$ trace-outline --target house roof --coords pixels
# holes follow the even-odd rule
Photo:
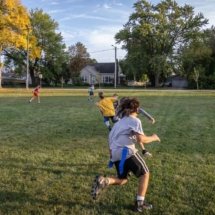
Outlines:
[[[96,63],[91,65],[92,66],[94,66],[96,70],[100,73],[110,73],[110,74],[114,73],[115,69],[115,63]]]

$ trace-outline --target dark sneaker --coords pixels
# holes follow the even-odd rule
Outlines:
[[[142,150],[142,153],[144,157],[146,157],[151,158],[152,156],[152,154],[146,150]]]
[[[151,210],[153,208],[151,204],[146,203],[146,202],[141,200],[137,200],[135,203],[135,211],[140,212],[142,212],[144,210]]]
[[[93,183],[92,188],[91,194],[93,199],[96,200],[98,196],[101,191],[102,190],[106,187],[108,186],[108,179],[102,176],[96,176]]]

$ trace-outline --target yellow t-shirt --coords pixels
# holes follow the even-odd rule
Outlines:
[[[117,100],[116,99],[112,97],[107,97],[103,99],[98,102],[98,106],[101,111],[104,117],[105,116],[115,116],[115,111],[113,103]]]

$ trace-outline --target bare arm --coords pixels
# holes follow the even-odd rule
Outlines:
[[[151,135],[152,136],[147,136],[143,134],[135,133],[137,139],[137,143],[138,142],[142,144],[146,144],[157,141],[160,142],[160,138],[155,134]]]
[[[148,113],[142,108],[141,109],[140,107],[139,112],[149,120],[150,120],[153,125],[155,123],[155,119]]]

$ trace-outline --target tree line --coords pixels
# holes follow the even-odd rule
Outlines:
[[[86,48],[80,41],[66,49],[61,33],[58,33],[58,23],[54,20],[46,13],[41,9],[33,9],[28,12],[26,8],[21,4],[19,0],[4,0],[0,2],[0,55],[4,55],[4,66],[2,61],[1,63],[1,67],[8,68],[18,75],[26,74],[27,55],[29,54],[29,72],[33,85],[37,84],[39,74],[43,74],[43,81],[48,84],[53,83],[56,85],[62,81],[67,82],[71,79],[75,79],[84,65],[95,62],[95,60],[90,58]]]
[[[158,87],[170,74],[177,74],[185,77],[188,79],[190,87],[203,88],[215,88],[215,29],[213,26],[207,29],[204,27],[208,24],[208,20],[204,17],[202,13],[195,15],[193,7],[189,5],[179,6],[175,0],[164,0],[159,3],[154,5],[145,0],[139,0],[134,5],[134,11],[130,16],[128,21],[124,26],[124,28],[117,33],[115,37],[118,43],[123,43],[123,47],[127,52],[126,58],[121,63],[123,68],[127,73],[127,77],[136,80],[141,80],[147,75],[153,86]]]
[[[148,1],[144,0],[138,0],[134,5],[134,11],[130,16],[128,20],[123,27],[115,36],[116,42],[122,45],[122,48],[126,50],[127,54],[120,64],[128,79],[138,81],[148,79],[152,86],[158,87],[172,74],[178,74],[187,78],[189,82],[189,87],[204,88],[215,88],[215,27],[206,28],[208,21],[202,13],[195,15],[193,6],[187,5],[182,6],[178,5],[176,1],[170,0],[164,0],[156,4],[152,4]],[[19,0],[0,0],[0,55],[4,55],[4,64],[0,61],[0,75],[2,67],[11,69],[17,74],[21,74],[26,73],[27,55],[29,55],[29,72],[33,84],[36,84],[39,74],[43,74],[43,81],[48,84],[53,83],[57,85],[63,81],[67,82],[72,79],[74,83],[79,80],[80,70],[86,65],[97,61],[91,58],[84,44],[78,42],[68,47],[64,44],[62,35],[58,31],[58,23],[48,14],[41,9],[33,9],[29,11],[23,6]]]

